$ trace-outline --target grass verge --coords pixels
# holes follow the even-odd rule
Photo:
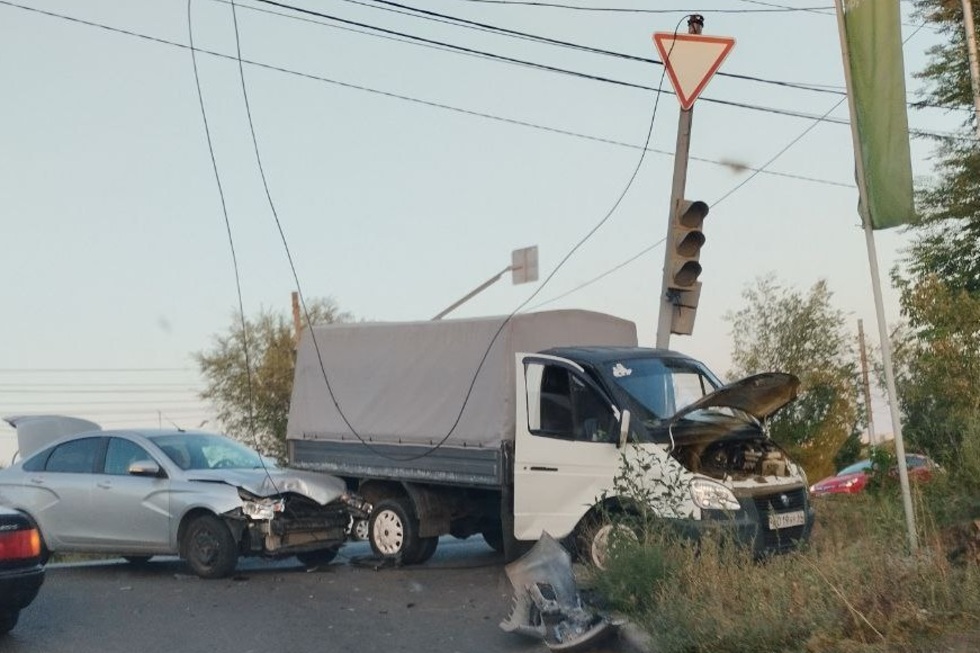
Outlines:
[[[696,547],[650,528],[638,542],[620,542],[607,570],[594,579],[595,589],[614,607],[623,612],[651,636],[657,653],[824,652],[863,653],[932,651],[937,641],[950,636],[961,639],[963,633],[980,633],[980,565],[975,551],[970,551],[970,535],[958,535],[961,524],[972,524],[971,501],[961,500],[965,512],[948,511],[950,491],[962,498],[962,488],[952,486],[949,478],[918,494],[916,500],[921,545],[917,555],[908,554],[903,510],[897,492],[822,500],[817,505],[818,520],[811,543],[805,549],[759,562],[739,548],[705,541]],[[980,651],[980,645],[971,639],[966,648],[951,650]],[[935,508],[944,502],[946,513]]]

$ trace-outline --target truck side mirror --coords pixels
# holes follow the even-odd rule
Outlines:
[[[630,414],[629,410],[623,410],[621,414],[619,438],[617,444],[617,448],[623,448],[628,440],[630,421]]]

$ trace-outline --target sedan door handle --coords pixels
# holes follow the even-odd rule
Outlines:
[[[559,471],[558,468],[553,467],[539,466],[531,466],[529,469],[532,471],[544,471],[555,472]]]
[[[44,484],[44,480],[42,478],[38,478],[34,477],[36,478],[31,478],[30,481],[33,484],[38,485],[42,485]]]
[[[111,489],[112,485],[111,481],[101,481],[96,483],[97,487],[104,489]]]

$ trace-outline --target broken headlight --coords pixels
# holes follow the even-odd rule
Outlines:
[[[257,500],[243,500],[242,509],[242,513],[247,517],[254,520],[272,520],[276,513],[281,513],[284,509],[284,501],[281,499],[277,500],[267,499],[261,499]]]
[[[731,490],[725,486],[711,480],[700,478],[692,480],[690,489],[693,502],[701,509],[721,510],[732,511],[739,510],[741,507],[737,499]]]

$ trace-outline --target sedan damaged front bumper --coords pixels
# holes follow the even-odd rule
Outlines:
[[[355,520],[366,519],[370,512],[370,504],[354,495],[346,494],[326,505],[320,505],[306,497],[296,495],[270,499],[249,500],[243,497],[243,507],[239,513],[244,519],[244,547],[251,554],[272,557],[284,557],[298,553],[328,548],[340,548],[348,538]]]

